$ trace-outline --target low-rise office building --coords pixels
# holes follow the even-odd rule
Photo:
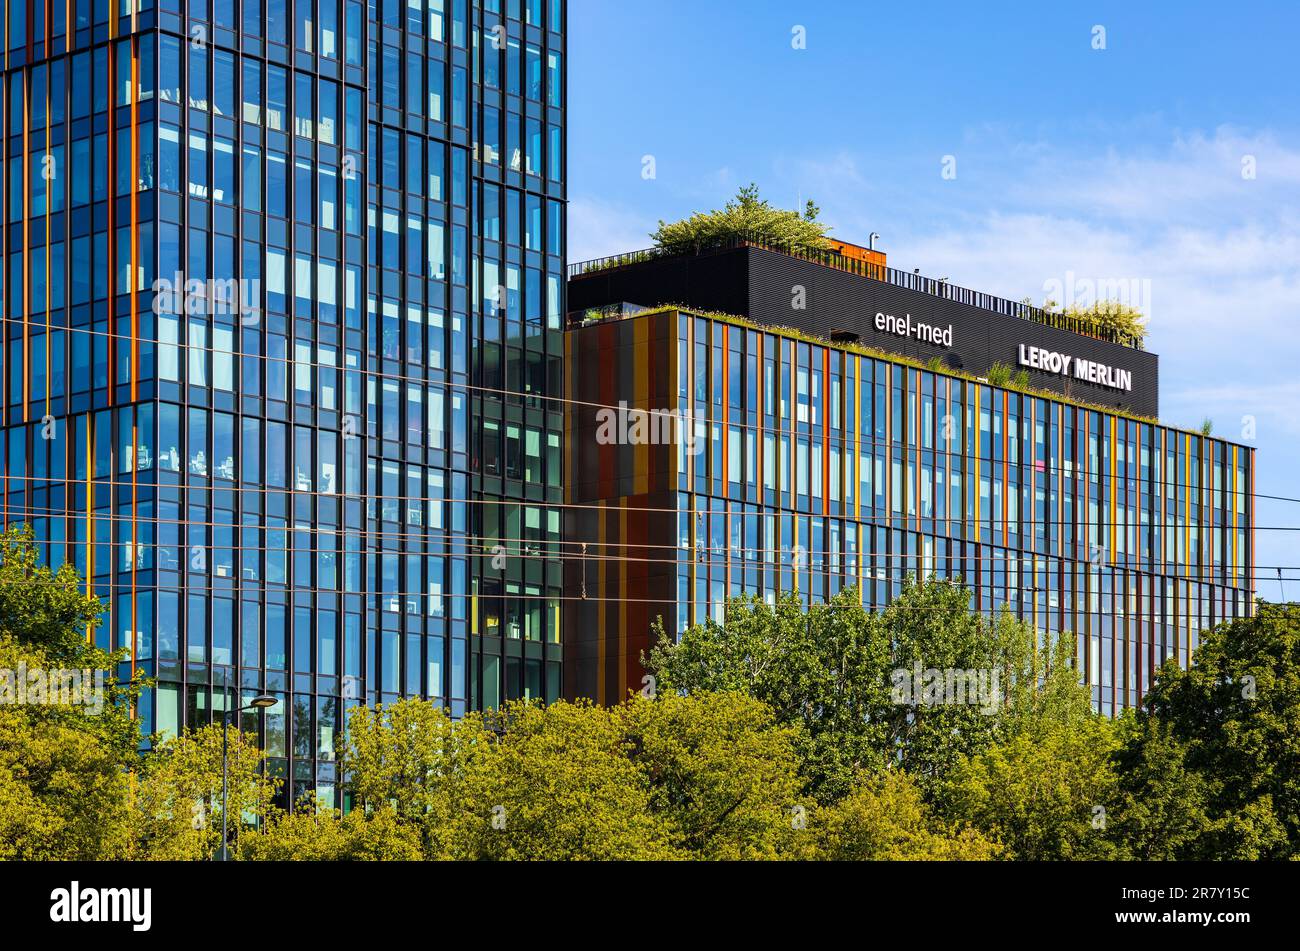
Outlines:
[[[738,241],[691,254],[639,254],[576,265],[570,269],[566,372],[566,693],[613,703],[642,684],[641,652],[650,646],[656,618],[670,634],[721,612],[728,596],[797,591],[807,604],[856,584],[866,605],[881,607],[897,593],[907,575],[961,578],[974,591],[974,607],[989,613],[1004,606],[1041,629],[1077,638],[1077,660],[1099,710],[1110,713],[1137,702],[1166,657],[1187,664],[1201,629],[1252,610],[1252,449],[1158,422],[1157,360],[1138,339],[887,267],[880,260],[837,253],[796,254]]]

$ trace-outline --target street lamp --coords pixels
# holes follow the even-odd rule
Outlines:
[[[228,821],[227,806],[228,784],[228,728],[232,714],[236,714],[255,709],[265,709],[276,705],[278,701],[276,697],[264,694],[253,697],[251,702],[232,711],[229,702],[225,705],[227,708],[223,716],[222,774],[222,828],[221,861],[228,861]],[[229,698],[229,689],[227,685],[226,693]]]

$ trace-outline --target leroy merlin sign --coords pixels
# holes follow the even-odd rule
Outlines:
[[[1078,380],[1131,393],[1133,380],[1131,371],[1039,347],[1019,344],[1018,365],[1027,368],[1074,378]]]

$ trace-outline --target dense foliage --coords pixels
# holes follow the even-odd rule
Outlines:
[[[1118,301],[1101,300],[1085,306],[1071,305],[1062,311],[1065,316],[1081,320],[1100,328],[1140,342],[1144,339],[1147,333],[1146,318],[1139,309]]]
[[[585,859],[691,860],[1285,859],[1300,856],[1300,607],[1259,604],[1257,615],[1205,632],[1190,671],[1168,663],[1138,710],[1115,721],[1095,715],[1073,668],[1071,639],[1046,639],[1005,612],[990,619],[970,612],[970,592],[957,583],[909,581],[887,610],[868,613],[851,589],[805,613],[797,599],[732,602],[721,625],[710,620],[658,645],[646,659],[654,689],[615,705],[514,703],[454,721],[433,703],[414,699],[352,711],[340,748],[350,810],[343,816],[305,801],[287,813],[276,808],[278,786],[252,734],[230,731],[229,800],[232,857],[245,860],[504,860]],[[143,756],[131,707],[140,686],[107,680],[105,706],[0,703],[0,859],[211,859],[221,847],[221,729],[216,725],[161,739]],[[39,565],[31,533],[14,529],[0,538],[0,672],[78,665],[111,673],[122,660],[94,646],[100,608],[67,565],[54,573]]]
[[[0,704],[0,858],[46,860],[111,857],[120,848],[126,813],[125,770],[137,760],[138,732],[131,712],[140,685],[117,682],[115,671],[128,657],[125,652],[111,654],[94,643],[103,607],[97,598],[87,595],[74,567],[65,563],[57,572],[41,564],[32,531],[27,526],[13,526],[0,533],[0,671],[5,671],[5,696]],[[84,704],[18,703],[19,679],[29,672],[82,672],[103,677],[96,709]]]
[[[936,581],[921,585],[909,583],[884,612],[866,612],[854,587],[840,592],[829,602],[804,611],[796,595],[785,595],[772,606],[757,600],[731,603],[724,625],[710,620],[685,632],[676,643],[664,636],[644,660],[661,691],[744,691],[768,704],[782,720],[799,726],[798,743],[808,790],[821,801],[834,801],[846,793],[857,777],[891,768],[906,770],[926,790],[935,790],[961,758],[1018,729],[1029,719],[1067,720],[1084,716],[1089,702],[1070,665],[1070,644],[1041,643],[1031,627],[1003,613],[991,619],[970,611],[970,592],[959,585]],[[927,703],[921,695],[900,703],[892,685],[896,677],[932,669],[977,674],[987,688],[995,671],[998,698],[966,697],[975,702]]]
[[[651,236],[657,247],[672,252],[694,250],[731,239],[742,238],[796,251],[817,251],[827,248],[827,226],[818,219],[819,209],[813,201],[807,201],[803,212],[776,208],[760,197],[757,185],[751,184],[740,189],[736,197],[726,203],[722,209],[696,213],[684,219],[669,224],[661,220],[657,229]]]
[[[1204,632],[1190,670],[1168,662],[1134,718],[1117,758],[1124,838],[1141,858],[1200,859],[1300,859],[1300,605],[1258,604],[1256,615]]]

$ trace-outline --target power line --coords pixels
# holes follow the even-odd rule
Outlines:
[[[210,539],[201,545],[179,539],[173,543],[154,541],[148,543],[129,539],[70,541],[36,541],[40,546],[154,550],[240,552],[360,556],[375,559],[385,555],[407,558],[461,557],[488,560],[551,560],[556,558],[583,563],[637,563],[671,565],[697,564],[719,567],[714,559],[731,553],[726,562],[737,573],[745,567],[786,570],[816,576],[847,577],[851,569],[813,568],[813,563],[893,560],[915,562],[973,562],[981,564],[1016,563],[1028,574],[1050,561],[1086,564],[1088,559],[1046,555],[921,554],[898,551],[807,550],[808,563],[784,560],[793,553],[791,548],[744,548],[740,550],[628,543],[623,547],[668,549],[679,553],[674,557],[654,557],[620,554],[582,553],[588,542],[500,538],[484,536],[437,535],[428,539],[442,539],[442,547],[423,551],[396,551],[303,545],[295,539],[302,535],[340,534],[305,528],[284,527],[266,528],[205,522],[192,523],[204,528],[250,529],[265,533],[283,533],[287,542],[282,546],[250,544],[236,538],[229,546]],[[1136,572],[1205,583],[1227,584],[1220,579],[1202,580],[1200,574],[1188,576],[1121,563],[1104,562],[1090,567]],[[1253,572],[1269,570],[1300,570],[1300,565],[1252,565]],[[755,557],[755,553],[780,555],[782,560]],[[502,543],[513,541],[523,546],[512,550]],[[579,551],[536,550],[578,547]],[[220,558],[204,558],[205,565]],[[138,565],[135,570],[152,570]],[[387,539],[403,535],[379,537]]]
[[[143,487],[157,490],[198,491],[317,497],[341,501],[390,501],[432,503],[452,502],[470,505],[520,506],[544,509],[645,512],[649,513],[724,514],[734,517],[816,517],[868,524],[890,520],[926,521],[967,524],[987,521],[994,524],[1011,518],[999,515],[985,519],[978,515],[965,516],[886,513],[867,516],[775,508],[764,503],[724,499],[712,496],[722,508],[683,509],[678,507],[629,505],[618,502],[566,502],[513,498],[383,495],[285,487],[256,487],[216,483],[206,484],[178,483],[174,485],[163,482],[96,477],[90,479],[67,476],[61,479],[18,475],[0,475],[0,480],[7,479],[36,484],[36,488],[78,489],[89,486],[108,486],[137,489]],[[1170,526],[1211,530],[1227,528],[1226,524],[1204,522],[1141,522],[1134,519],[1132,526],[1138,528]],[[1262,531],[1300,531],[1300,526],[1243,526],[1243,529]],[[1071,519],[1056,518],[1048,520],[1030,520],[1029,524],[1084,524]],[[1120,527],[1131,523],[1118,520],[1085,522],[1095,527]],[[768,511],[726,511],[728,505],[766,507]],[[1076,495],[1074,505],[1094,500],[1091,495]],[[168,469],[143,469],[136,472],[176,472]],[[1005,500],[1016,497],[1017,493],[1004,493]],[[1176,500],[1166,498],[1165,502],[1181,507]],[[681,492],[698,498],[700,493]],[[446,470],[459,475],[458,470]],[[1207,507],[1199,503],[1194,508]]]
[[[391,530],[384,528],[373,529],[295,522],[286,518],[284,525],[246,524],[241,522],[135,515],[121,512],[69,513],[63,508],[11,507],[9,511],[25,512],[35,518],[151,525],[168,525],[278,532],[289,534],[313,533],[334,535],[340,538],[362,537],[377,539],[456,542],[492,544],[513,541],[539,546],[580,546],[589,544],[609,548],[660,549],[714,552],[719,550],[789,554],[794,546],[767,547],[745,544],[733,545],[728,541],[722,545],[667,543],[643,541],[591,540],[483,534],[465,531],[451,531]],[[1077,560],[1068,555],[1031,551],[983,541],[926,535],[935,539],[1020,553],[1024,558]],[[44,540],[41,544],[80,545],[131,544],[126,540],[115,542],[87,540]],[[845,554],[887,554],[864,549],[858,552],[845,550]],[[1300,526],[1273,529],[1278,530],[1300,530]],[[915,529],[891,529],[916,534]],[[359,553],[378,554],[382,551],[367,550]],[[1274,566],[1255,566],[1256,570]],[[430,529],[444,528],[431,524]]]
[[[679,412],[669,408],[655,409],[574,399],[561,396],[491,387],[452,380],[433,381],[400,373],[388,373],[381,371],[326,364],[317,360],[300,361],[292,357],[275,357],[265,354],[249,354],[220,350],[215,347],[198,346],[187,343],[173,342],[152,339],[140,340],[125,334],[117,334],[107,331],[96,331],[91,328],[79,327],[55,328],[69,332],[78,332],[129,342],[153,344],[160,347],[173,347],[179,350],[196,350],[206,354],[222,354],[234,359],[253,359],[285,363],[286,370],[286,388],[288,384],[289,369],[308,365],[315,370],[323,369],[333,372],[346,374],[350,373],[379,380],[393,380],[401,382],[416,383],[424,387],[442,387],[450,389],[462,389],[470,392],[485,393],[495,396],[518,397],[522,400],[542,400],[561,403],[567,406],[579,406],[591,409],[630,412],[640,412],[648,414]],[[856,440],[837,439],[829,433],[829,423],[825,440],[845,446],[870,443],[874,449],[900,449],[907,452],[933,453],[947,457],[953,456],[982,463],[1024,466],[1034,466],[1037,462],[1017,462],[967,454],[960,450],[933,448],[905,444],[901,442],[886,440],[881,442],[873,436],[868,439],[860,437]],[[774,435],[796,438],[802,434],[796,429],[784,429],[758,424],[754,425],[740,424],[736,428],[762,435]],[[1216,490],[1224,493],[1240,496],[1264,497],[1281,501],[1300,502],[1300,498],[1235,491],[1229,491],[1226,487]],[[1144,480],[1135,475],[1134,479],[1150,484],[1216,491],[1210,486],[1184,486],[1175,480]],[[706,416],[698,417],[692,415],[681,417],[691,423],[724,424],[723,422]],[[1052,460],[1037,460],[1043,463],[1045,473],[1063,473],[1065,469],[1058,467],[1046,468]],[[1168,429],[1188,435],[1198,435],[1161,423],[1147,424]],[[1086,474],[1081,472],[1066,478],[1079,478]],[[813,425],[791,420],[794,425]],[[1106,416],[1103,410],[1089,410]],[[730,419],[724,425],[737,426]],[[312,344],[314,349],[319,349],[320,344]],[[343,416],[357,415],[343,412]],[[135,405],[133,402],[121,405]],[[239,327],[231,327],[232,332]],[[286,336],[286,341],[294,339]],[[1082,460],[1078,464],[1082,470]],[[19,422],[8,425],[21,425]],[[1021,420],[1028,418],[1022,415]]]
[[[550,560],[557,558],[580,565],[638,563],[682,567],[693,564],[716,568],[723,567],[703,556],[717,557],[720,553],[713,549],[693,549],[664,545],[639,545],[624,542],[625,547],[644,548],[670,548],[678,554],[668,557],[652,557],[586,553],[587,543],[564,541],[538,541],[534,539],[498,539],[479,537],[481,543],[475,544],[469,536],[450,535],[437,537],[454,538],[456,542],[444,542],[444,548],[418,552],[359,550],[306,546],[290,538],[317,531],[301,528],[259,529],[285,533],[286,545],[251,545],[236,539],[228,546],[209,541],[202,545],[191,545],[180,539],[176,544],[138,542],[127,539],[70,543],[45,541],[37,544],[111,549],[188,552],[189,557],[178,557],[173,565],[145,565],[138,563],[118,567],[119,573],[160,570],[175,570],[187,576],[193,574],[210,575],[223,563],[220,552],[229,552],[232,568],[238,551],[241,568],[249,569],[245,561],[249,552],[284,555],[286,577],[294,571],[287,565],[291,556],[309,554],[318,559],[323,554],[346,557],[364,555],[374,560],[385,554],[398,558],[458,558],[507,561]],[[1054,573],[1047,562],[1053,560],[1063,563],[1082,560],[1045,555],[1010,557],[993,553],[986,557],[976,552],[952,555],[878,551],[810,553],[809,564],[772,560],[756,561],[753,552],[789,554],[790,548],[776,549],[744,549],[744,555],[734,552],[728,566],[739,577],[747,569],[788,573],[796,577],[823,579],[850,579],[859,575],[866,581],[890,580],[882,561],[903,564],[894,570],[904,574],[919,574],[926,564],[946,566],[968,563],[987,566],[984,572],[989,573],[999,565],[1016,565],[1009,573],[1033,576],[1041,572]],[[1207,577],[1201,572],[1189,577],[1122,563],[1093,565],[1093,567],[1153,575],[1160,579],[1241,589],[1234,579],[1252,580],[1255,572],[1275,568],[1290,571],[1300,571],[1300,565],[1256,566],[1250,571],[1232,572],[1233,578]],[[211,590],[245,590],[246,576],[231,575],[232,588],[212,585]],[[204,551],[203,568],[182,567],[182,563],[192,563],[195,549]],[[583,553],[539,551],[533,549],[561,548],[580,544]],[[307,589],[285,581],[284,591],[320,590],[346,594],[335,589]],[[501,545],[503,541],[523,542],[524,547],[513,551]],[[829,563],[840,562],[844,567],[816,567],[815,562]],[[210,590],[202,586],[178,585],[177,589]],[[361,574],[368,576],[377,572],[373,565]],[[203,523],[203,527],[213,527],[215,523]],[[510,583],[528,583],[503,579]],[[219,525],[233,529],[240,526]],[[497,543],[488,548],[485,542]],[[347,574],[346,568],[335,569]]]
[[[153,583],[134,587],[133,594],[159,591],[182,593],[219,593],[233,596],[252,594],[286,595],[286,604],[291,603],[293,595],[415,600],[435,600],[475,599],[486,602],[501,600],[645,604],[719,604],[759,597],[758,591],[726,596],[721,601],[710,598],[681,598],[675,595],[659,598],[620,597],[517,592],[440,592],[369,589],[362,591],[347,591],[316,586],[276,586],[272,583],[239,586],[166,584]],[[1121,601],[1135,594],[1102,596],[1104,606],[1098,610],[1078,604],[1089,595],[1075,591],[1075,607],[1066,609],[1059,605],[1046,605],[1042,611],[1066,610],[1073,614],[1110,614],[1117,617],[1137,616],[1139,612],[1115,614],[1108,602]],[[1022,591],[1025,597],[1017,599],[1008,599],[1002,603],[1010,606],[1015,602],[1033,606],[1038,602],[1030,596],[1040,592],[1030,589],[1008,587],[1007,591]],[[766,591],[776,597],[785,594],[808,594],[814,593],[800,588],[783,589],[771,588]],[[989,585],[972,586],[963,579],[961,583],[974,596],[987,589]],[[28,580],[31,587],[61,587],[60,583]],[[813,601],[813,606],[850,607],[865,606],[868,602],[852,605],[834,605],[824,601]],[[901,584],[911,572],[895,578],[874,579]],[[438,616],[427,612],[393,611],[380,613],[405,613],[423,616]],[[1214,598],[1201,598],[1201,604],[1213,604]],[[927,611],[926,607],[911,606],[908,610]],[[858,586],[846,583],[840,590]],[[1186,604],[1194,598],[1179,599]],[[948,580],[936,575],[935,580]],[[826,597],[819,590],[817,597]],[[1041,593],[1052,593],[1042,588]],[[113,594],[103,595],[111,599]]]

